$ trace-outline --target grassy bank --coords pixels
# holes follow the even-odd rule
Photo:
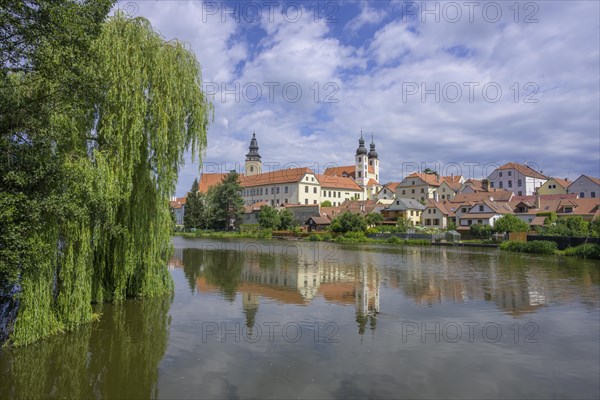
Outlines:
[[[269,230],[260,230],[244,232],[234,231],[205,231],[200,230],[193,232],[185,232],[177,231],[172,234],[178,236],[194,238],[261,238],[268,239],[272,238],[272,232]]]
[[[522,253],[537,254],[562,255],[588,259],[600,259],[600,245],[596,244],[584,244],[574,247],[568,248],[563,251],[558,250],[555,242],[539,240],[541,241],[522,242],[516,241],[507,241],[500,244],[500,249],[506,251]]]

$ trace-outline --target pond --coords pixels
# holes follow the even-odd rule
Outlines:
[[[5,349],[0,352],[0,398],[345,398],[600,398],[600,303],[599,299],[600,263],[562,257],[509,254],[493,249],[471,249],[432,246],[350,245],[294,241],[189,239],[174,237],[175,253],[169,264],[175,284],[173,297],[145,300],[131,300],[117,306],[98,306],[99,321],[67,334],[56,336],[25,348]]]

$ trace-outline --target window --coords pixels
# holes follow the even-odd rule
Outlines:
[[[416,193],[415,192],[415,189],[412,189],[412,194]]]
[[[317,191],[317,187],[314,187],[313,189],[313,193],[315,193],[316,195]]]
[[[437,214],[437,209],[433,209],[433,214]]]
[[[462,213],[466,213],[467,211],[467,209],[466,208],[462,208],[461,211]]]
[[[414,212],[412,209],[410,212],[411,217],[412,216],[414,216]]]
[[[445,194],[446,191],[444,187],[442,190],[442,192],[444,192]]]
[[[369,165],[371,165],[372,167],[373,163],[372,160],[369,160]]]
[[[565,213],[572,213],[572,209],[573,211],[572,207],[565,207],[564,210]]]
[[[522,179],[518,179],[517,184],[518,187],[522,187]]]
[[[307,186],[305,186],[305,193],[308,193],[309,191],[309,187]]]
[[[331,197],[332,195],[330,190],[329,193],[328,197]]]
[[[308,199],[305,199],[305,205],[308,205]]]
[[[490,187],[493,188],[494,188],[494,182],[490,182]]]
[[[288,193],[288,186],[285,186],[284,189],[284,193]]]
[[[405,195],[406,193],[406,191],[404,190],[402,190],[402,194]]]
[[[288,203],[288,199],[287,198],[283,201],[287,204]]]
[[[512,176],[512,171],[508,171],[508,176]]]
[[[500,171],[498,175],[500,177],[502,177],[502,171]]]
[[[584,198],[585,194],[584,192],[580,192],[579,196],[580,198]]]
[[[338,196],[336,197],[341,198],[341,192],[338,192]]]
[[[518,191],[518,196],[522,196],[522,191]]]
[[[482,225],[480,224],[482,224],[482,220],[478,220],[478,224]]]
[[[503,188],[503,183],[501,180],[499,183],[499,188]]]
[[[399,205],[399,201],[396,201],[396,204]]]
[[[428,214],[431,214],[431,209],[428,209]]]
[[[591,192],[591,198],[595,198],[596,197],[596,193],[595,192]]]
[[[276,194],[279,194],[280,192],[280,187],[278,187],[280,186],[276,187]]]
[[[421,188],[421,193],[424,193],[424,188]]]
[[[311,177],[311,181],[314,182],[315,181],[314,177]]]
[[[274,193],[275,188],[273,187],[271,187],[271,194],[275,194]]]
[[[362,177],[362,172],[360,171],[359,170],[358,175],[359,178]]]
[[[250,166],[250,172],[253,172],[254,170],[253,166]]]
[[[472,225],[472,220],[468,220],[468,224],[469,226]]]
[[[415,181],[412,181],[412,185],[415,185]]]
[[[484,211],[484,206],[482,205],[479,206],[479,211],[482,212]]]
[[[359,160],[357,161],[362,162],[362,157],[359,157]]]
[[[317,204],[317,200],[313,200],[313,204]]]

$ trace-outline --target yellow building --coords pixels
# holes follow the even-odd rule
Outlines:
[[[537,195],[560,194],[568,194],[568,187],[572,182],[567,179],[555,178],[551,178],[542,185],[542,186],[537,189]]]

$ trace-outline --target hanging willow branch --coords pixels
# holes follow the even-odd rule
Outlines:
[[[14,344],[27,344],[39,338],[92,320],[92,302],[119,301],[132,296],[155,296],[172,291],[172,282],[166,265],[171,251],[171,221],[168,200],[174,189],[186,150],[199,159],[206,146],[206,132],[212,116],[212,106],[201,90],[201,70],[194,54],[178,41],[167,42],[153,30],[149,22],[142,18],[128,19],[118,13],[104,24],[100,35],[92,44],[93,61],[85,70],[89,102],[79,110],[57,107],[50,119],[49,131],[61,133],[56,149],[63,155],[62,201],[54,210],[45,210],[43,233],[33,237],[44,251],[35,262],[26,263],[21,275],[20,307],[11,339]],[[91,136],[97,143],[90,149],[88,143]]]

